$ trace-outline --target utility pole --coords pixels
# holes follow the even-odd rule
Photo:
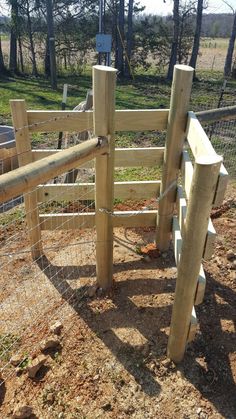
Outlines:
[[[99,34],[102,34],[103,32],[103,14],[104,8],[103,10],[104,5],[103,4],[103,0],[99,0]],[[98,57],[98,63],[100,66],[101,62],[102,56],[101,52],[99,52]]]
[[[47,16],[47,25],[49,44],[50,65],[51,88],[55,90],[57,89],[57,81],[56,64],[55,45],[54,26],[53,17],[53,13],[52,0],[46,0]]]

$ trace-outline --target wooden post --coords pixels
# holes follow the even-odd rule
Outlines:
[[[182,248],[178,270],[175,294],[168,347],[168,356],[176,363],[180,362],[183,358],[187,341],[190,325],[191,317],[201,263],[212,203],[214,195],[222,159],[219,155],[198,157],[196,161],[187,210],[185,226],[184,225]]]
[[[31,143],[28,126],[28,122],[26,108],[24,100],[11,100],[10,102],[12,114],[13,123],[15,130],[16,150],[17,150],[19,166],[24,166],[32,162],[32,158]],[[41,233],[37,197],[37,192],[36,190],[26,194],[24,196],[26,219],[29,232],[30,241],[32,258],[37,259],[43,254],[41,238]]]
[[[84,112],[88,110],[91,110],[93,106],[93,95],[91,90],[90,89],[87,93],[85,102],[81,102],[84,104],[80,104],[73,109],[76,110]],[[65,183],[75,183],[79,172],[77,168],[75,168],[66,174],[65,181]],[[88,139],[90,135],[90,131],[88,130],[84,130],[78,133],[78,141],[80,142],[88,140]]]
[[[95,200],[96,208],[96,228],[97,236],[96,253],[97,281],[99,286],[104,289],[108,289],[112,287],[113,281],[113,225],[112,215],[106,212],[100,211],[104,209],[109,212],[113,212],[114,186],[114,156],[115,146],[114,135],[115,113],[115,98],[116,70],[110,67],[102,66],[93,66],[93,82],[94,104],[94,132],[96,136],[108,136],[109,142],[109,154],[102,156],[96,157],[96,196]]]
[[[177,179],[180,166],[187,120],[187,114],[191,91],[192,81],[194,70],[193,68],[185,65],[175,65],[174,72],[171,95],[170,108],[167,126],[166,148],[165,150],[162,180],[161,194],[165,192],[168,187]],[[176,195],[176,188],[174,187],[160,200],[159,207],[157,224],[158,222],[157,236],[156,241],[158,246],[161,251],[167,250],[170,244],[174,206]]]

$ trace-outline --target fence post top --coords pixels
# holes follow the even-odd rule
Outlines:
[[[25,103],[25,99],[10,99],[10,101],[8,102],[12,103],[16,102],[17,103]]]
[[[201,155],[196,158],[196,164],[199,165],[208,166],[221,163],[223,162],[223,157],[217,154],[211,154],[207,155]]]
[[[174,66],[175,70],[179,70],[187,72],[194,72],[194,68],[190,66],[181,64],[177,64]]]
[[[116,73],[118,70],[114,68],[108,66],[100,65],[95,65],[94,64],[93,69],[96,70],[107,72],[112,72]]]

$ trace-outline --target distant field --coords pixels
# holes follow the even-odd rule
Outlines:
[[[201,42],[200,51],[197,64],[197,69],[206,70],[212,70],[219,71],[223,72],[224,64],[227,50],[228,46],[228,39],[222,38],[214,38],[216,39],[208,38],[202,38]],[[2,40],[2,47],[6,62],[8,62],[9,43],[9,39],[5,36]],[[30,65],[31,61],[29,51],[25,49],[24,56],[26,67]],[[40,63],[38,68],[42,67],[42,63]]]
[[[225,59],[227,51],[228,45],[229,40],[225,38],[218,38],[214,39],[210,38],[203,38],[201,41],[199,57],[198,56],[197,68],[203,70],[210,70],[223,71]]]

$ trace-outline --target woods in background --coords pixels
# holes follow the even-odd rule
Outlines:
[[[162,17],[144,14],[144,8],[140,6],[138,0],[107,0],[103,23],[104,32],[112,34],[113,46],[112,65],[118,68],[120,76],[130,77],[133,69],[141,67],[146,70],[154,64],[161,71],[166,70],[168,79],[172,78],[174,65],[178,63],[189,64],[196,68],[201,36],[224,36],[230,38],[229,46],[225,64],[225,75],[230,76],[233,64],[233,55],[236,32],[236,11],[225,15],[215,15],[215,19],[212,24],[212,15],[203,15],[205,5],[203,0],[173,0],[173,15]],[[52,87],[56,88],[56,73],[67,72],[81,72],[88,61],[91,64],[96,63],[95,44],[95,36],[98,31],[98,0],[34,0],[8,0],[10,11],[10,18],[0,17],[0,30],[2,35],[10,38],[8,54],[4,53],[0,43],[0,75],[9,72],[13,75],[19,73],[30,73],[36,76],[42,73],[51,78]]]

